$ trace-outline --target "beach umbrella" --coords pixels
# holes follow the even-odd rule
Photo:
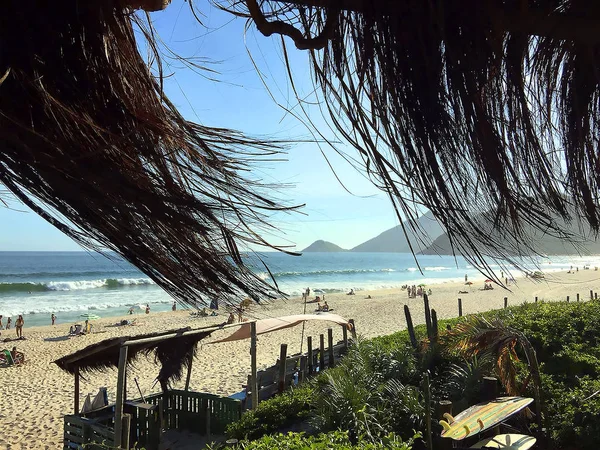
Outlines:
[[[81,314],[80,317],[81,317],[85,320],[97,320],[101,318],[101,317],[95,314],[87,313],[83,314]]]
[[[417,286],[419,287],[424,287],[427,285],[423,283],[422,283]]]
[[[465,283],[465,285],[469,285],[469,286],[473,284],[471,281],[469,281]]]
[[[490,279],[486,279],[485,282],[486,283],[491,283],[494,281]]]

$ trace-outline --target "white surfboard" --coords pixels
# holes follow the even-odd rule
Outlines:
[[[526,450],[531,448],[536,443],[536,439],[531,436],[516,434],[501,434],[481,441],[470,447],[471,448],[495,448],[507,450]]]

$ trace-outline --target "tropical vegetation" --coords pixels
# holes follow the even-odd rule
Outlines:
[[[304,440],[324,443],[337,430],[345,430],[350,448],[377,448],[363,445],[381,445],[391,436],[409,445],[416,432],[426,434],[425,420],[427,409],[432,413],[434,434],[439,431],[433,406],[440,400],[447,399],[453,402],[454,414],[480,400],[483,377],[494,376],[500,381],[500,394],[529,396],[536,399],[530,410],[512,420],[511,424],[527,434],[538,434],[541,426],[554,448],[569,449],[576,443],[578,449],[600,449],[600,424],[597,420],[600,409],[600,349],[600,311],[596,302],[580,303],[557,303],[530,304],[463,318],[440,321],[438,339],[428,340],[426,326],[416,327],[418,349],[414,349],[407,330],[390,335],[358,342],[339,365],[322,373],[309,382],[274,399],[264,402],[228,429],[229,436],[241,439],[246,448],[266,448],[259,445],[282,440],[282,436],[274,438],[280,430],[299,428],[307,430],[308,435],[286,434],[285,441],[299,444],[274,448],[311,448]],[[430,380],[427,390],[423,382],[423,373],[428,373]],[[417,439],[412,448],[423,447],[422,439]],[[430,390],[430,402],[425,399]]]

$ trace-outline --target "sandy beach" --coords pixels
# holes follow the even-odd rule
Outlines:
[[[0,369],[0,383],[2,387],[0,417],[0,449],[58,449],[62,447],[63,415],[73,413],[73,378],[53,364],[54,360],[89,345],[111,337],[141,334],[188,326],[200,327],[225,321],[227,317],[223,311],[218,317],[192,318],[187,310],[177,312],[137,314],[137,326],[113,326],[120,318],[94,320],[94,334],[72,338],[67,337],[70,323],[31,328],[25,324],[24,335],[27,340],[4,343],[3,348],[11,348],[15,344],[18,350],[25,353],[27,362],[23,366]],[[464,315],[503,307],[503,300],[506,296],[510,306],[533,301],[535,297],[545,301],[565,300],[568,295],[573,302],[579,292],[582,301],[589,301],[590,291],[600,290],[600,272],[592,269],[569,274],[564,272],[547,273],[544,280],[517,279],[508,291],[498,288],[484,291],[482,281],[466,287],[463,283],[446,283],[431,285],[430,303],[441,319],[458,316],[457,297],[462,299]],[[326,300],[335,313],[355,320],[358,334],[367,338],[392,333],[405,327],[403,305],[410,305],[414,323],[424,323],[422,298],[409,299],[406,292],[398,289],[359,292],[354,296],[339,294],[326,295]],[[241,390],[250,369],[249,341],[201,345],[198,356],[194,363],[190,389],[224,395],[230,395]],[[300,351],[301,326],[258,337],[258,368],[273,365],[278,357],[280,343],[288,343],[288,354]],[[253,309],[249,316],[255,318],[275,317],[302,313],[305,305],[299,297]],[[158,369],[151,360],[140,360],[129,371],[130,380],[136,377],[144,394],[159,391],[159,385],[153,386]],[[107,386],[110,400],[114,400],[116,381],[116,370],[88,376],[81,383],[81,400],[88,393],[94,393],[102,386]],[[306,323],[305,336],[316,336],[327,331],[328,325],[323,323]],[[140,397],[133,383],[128,383],[128,398]],[[2,338],[16,338],[15,330],[2,330]],[[216,340],[227,335],[227,331],[218,331],[208,340]],[[333,326],[335,341],[342,338],[340,326]],[[312,312],[316,304],[307,304],[307,312]],[[457,294],[466,290],[468,294]]]

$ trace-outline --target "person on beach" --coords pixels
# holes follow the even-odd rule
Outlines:
[[[468,282],[468,277],[466,273],[465,276],[465,283]]]
[[[328,306],[327,302],[324,302],[322,309],[323,312],[328,312],[329,310],[329,304]]]
[[[16,332],[18,338],[23,338],[22,331],[24,324],[24,320],[22,316],[20,314],[15,322],[15,326]]]
[[[145,313],[148,314],[150,313],[150,308],[149,304],[147,304],[145,309]]]
[[[133,306],[129,308],[128,313],[131,315],[135,314],[134,313],[134,308]]]
[[[55,325],[56,317],[54,313],[52,313],[51,316],[51,324],[54,325]]]
[[[0,315],[0,330],[4,329],[3,328],[2,322],[3,316],[4,315]]]
[[[7,319],[6,330],[10,329],[11,324],[12,320],[10,316]]]
[[[235,321],[235,316],[233,312],[230,312],[227,322],[227,324],[233,324]]]
[[[11,356],[15,365],[22,364],[24,361],[24,354],[21,352],[17,351],[17,350],[16,346],[14,346],[11,351]]]
[[[176,311],[176,302],[174,301],[172,305],[172,311]]]

